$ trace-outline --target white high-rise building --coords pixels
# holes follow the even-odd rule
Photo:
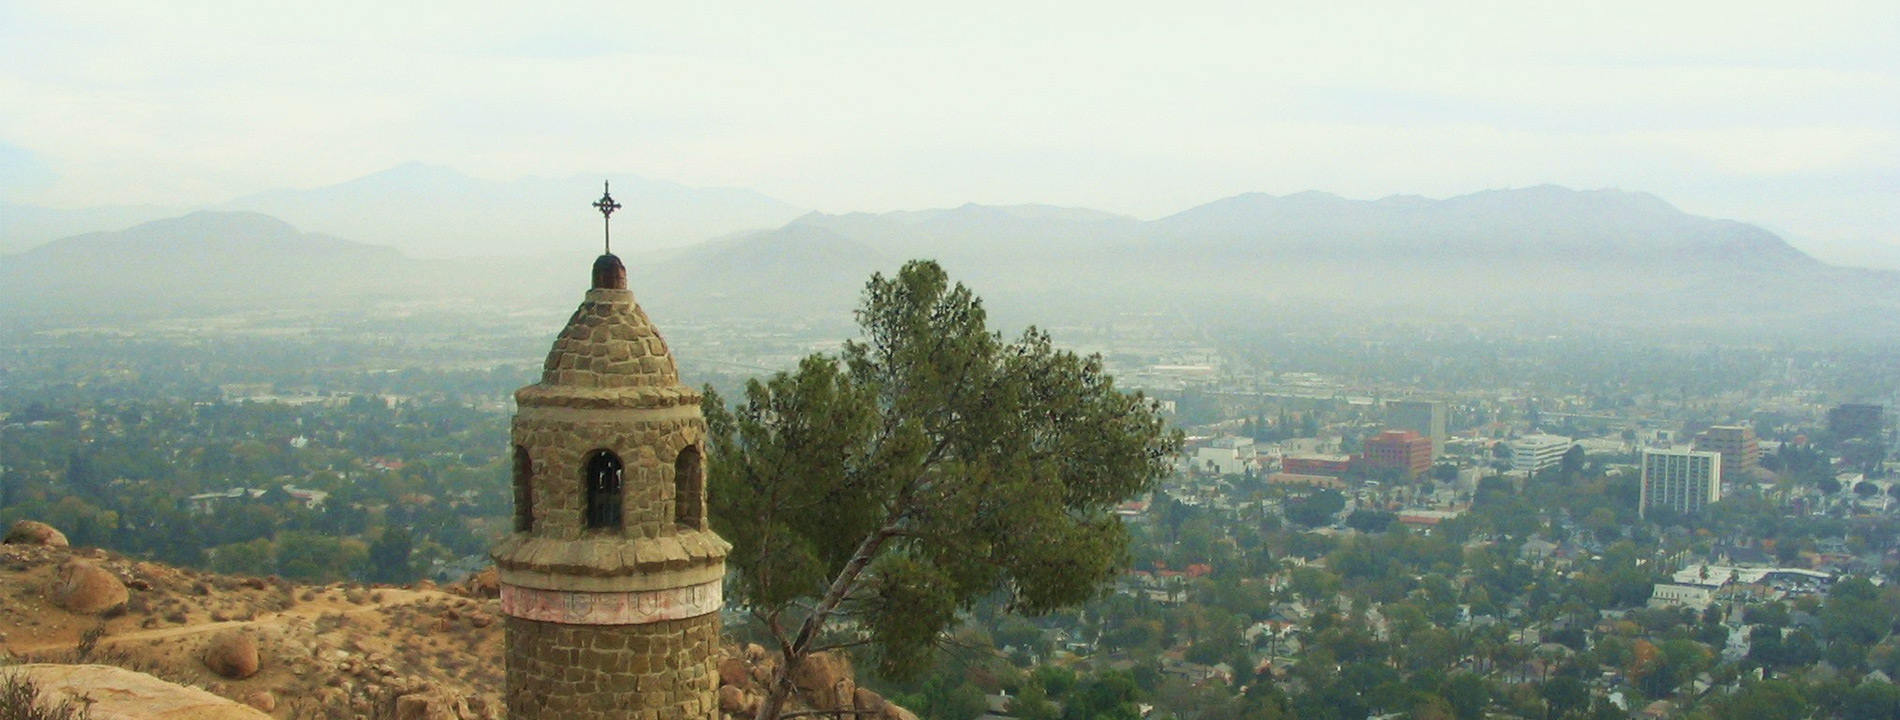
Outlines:
[[[1677,448],[1664,450],[1650,449],[1643,452],[1639,516],[1645,517],[1651,507],[1666,507],[1685,514],[1697,513],[1706,505],[1720,500],[1722,457],[1720,453]]]
[[[1512,470],[1532,474],[1559,464],[1564,454],[1575,444],[1572,438],[1546,434],[1532,434],[1523,436],[1511,442],[1509,446],[1512,452]]]

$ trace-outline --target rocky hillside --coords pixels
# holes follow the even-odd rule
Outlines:
[[[204,690],[283,718],[353,717],[403,705],[414,718],[492,718],[501,716],[501,632],[496,602],[480,586],[439,589],[426,584],[403,588],[346,585],[302,586],[271,578],[230,577],[139,561],[98,550],[64,547],[62,538],[17,529],[0,548],[0,656],[16,662],[112,664]]]
[[[426,582],[404,587],[339,584],[306,587],[276,578],[226,576],[140,561],[95,549],[69,547],[57,529],[24,521],[11,528],[0,546],[0,674],[16,672],[34,680],[47,700],[85,695],[95,701],[94,716],[154,719],[175,717],[398,718],[405,720],[473,720],[503,717],[502,625],[493,570],[446,588]],[[854,685],[847,663],[820,657],[796,674],[807,708],[871,710],[881,720],[916,720],[911,714]],[[733,646],[720,661],[720,705],[729,716],[748,717],[758,706],[762,684],[774,667],[764,648]]]

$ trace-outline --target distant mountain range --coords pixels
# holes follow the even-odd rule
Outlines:
[[[422,259],[542,255],[600,233],[599,217],[586,206],[600,196],[602,180],[613,179],[615,198],[625,206],[614,217],[615,227],[628,246],[671,247],[695,243],[737,231],[776,227],[806,211],[749,190],[691,187],[624,174],[591,175],[562,178],[526,178],[505,182],[480,179],[443,167],[411,163],[335,185],[310,189],[271,190],[207,207],[110,206],[81,210],[62,210],[0,203],[0,253],[23,251],[54,240],[87,232],[123,229],[135,224],[198,210],[254,212],[276,217],[305,230],[388,246]]]
[[[936,258],[1011,324],[1095,323],[1122,313],[1160,309],[1217,325],[1243,326],[1304,318],[1578,320],[1625,325],[1892,337],[1900,327],[1900,273],[1836,267],[1819,262],[1755,225],[1688,215],[1650,194],[1543,187],[1477,193],[1441,200],[1405,196],[1360,202],[1322,193],[1236,195],[1151,222],[1090,210],[1036,206],[978,206],[873,214],[805,214],[771,229],[736,233],[677,249],[623,254],[642,300],[675,316],[837,317],[850,310],[867,276],[916,257]],[[22,303],[96,290],[104,278],[153,296],[221,302],[269,277],[282,291],[347,300],[454,295],[504,302],[572,300],[582,279],[594,217],[573,209],[572,191],[556,200],[550,185],[542,201],[581,221],[566,234],[569,250],[533,261],[417,261],[396,250],[301,233],[281,221],[252,213],[199,213],[114,233],[84,234],[0,261],[0,298]],[[367,181],[348,190],[248,200],[261,207],[348,208],[352,202],[403,204]],[[398,187],[430,184],[415,178],[384,178]]]
[[[0,302],[20,313],[91,311],[99,313],[188,313],[258,305],[300,309],[308,303],[355,303],[409,297],[415,289],[405,286],[425,265],[391,249],[300,231],[281,220],[261,214],[202,211],[175,218],[151,221],[123,231],[89,233],[56,241],[16,255],[0,256]]]
[[[1151,222],[1086,210],[1033,206],[995,207],[968,205],[953,209],[879,214],[807,215],[777,229],[743,235],[695,249],[688,271],[656,273],[649,285],[664,294],[692,292],[779,298],[763,305],[849,306],[860,284],[814,278],[859,278],[914,257],[933,257],[1004,310],[1034,308],[1034,322],[1092,322],[1114,312],[1160,309],[1240,323],[1327,313],[1383,313],[1387,318],[1583,316],[1620,323],[1763,321],[1793,327],[1891,326],[1878,310],[1900,301],[1900,274],[1823,265],[1757,226],[1689,215],[1648,194],[1541,187],[1475,193],[1440,201],[1407,196],[1360,202],[1318,192],[1281,196],[1250,194],[1223,199]]]
[[[0,254],[20,252],[63,238],[91,232],[123,229],[143,222],[181,214],[179,209],[154,206],[108,206],[80,209],[57,209],[0,202]]]
[[[311,230],[390,246],[419,257],[540,256],[574,244],[579,239],[600,237],[600,217],[587,206],[601,195],[604,177],[591,175],[562,178],[527,178],[506,182],[477,179],[446,168],[412,163],[337,185],[309,190],[278,190],[240,198],[212,209],[266,213]],[[801,209],[749,190],[693,187],[625,175],[614,177],[613,195],[624,207],[613,215],[613,225],[625,248],[680,246],[739,231],[777,226],[805,212]]]

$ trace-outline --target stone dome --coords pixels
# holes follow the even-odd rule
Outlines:
[[[597,388],[634,387],[670,387],[680,385],[677,368],[668,348],[642,308],[635,302],[632,292],[624,289],[592,289],[556,339],[544,365],[542,384]]]
[[[625,284],[624,270],[617,259],[608,254],[595,263],[594,284],[557,337],[545,361],[541,382],[517,391],[517,402],[524,406],[619,408],[661,408],[699,402],[699,393],[681,384],[677,368],[668,346]]]

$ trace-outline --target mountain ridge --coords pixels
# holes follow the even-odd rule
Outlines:
[[[1774,314],[1791,330],[1804,331],[1802,317],[1831,318],[1835,330],[1867,318],[1872,329],[1893,324],[1877,314],[1900,306],[1900,273],[1830,267],[1753,224],[1689,215],[1651,194],[1539,186],[1431,200],[1406,195],[1358,201],[1323,193],[1236,195],[1150,221],[1080,208],[976,205],[883,213],[802,213],[772,229],[733,232],[679,248],[623,252],[643,300],[703,317],[847,315],[867,277],[910,258],[933,258],[1000,308],[1034,309],[1033,323],[1084,321],[1142,308],[1190,307],[1222,317],[1273,317],[1315,307],[1356,312],[1404,308],[1421,317],[1552,313],[1591,318],[1657,318],[1692,312],[1694,324],[1749,323],[1751,315]],[[68,237],[40,251],[0,257],[0,272],[21,312],[77,297],[99,299],[100,270],[126,252],[127,232],[158,248],[173,230],[196,238],[192,260],[159,257],[135,264],[145,276],[106,283],[173,293],[141,309],[236,304],[255,292],[256,277],[272,278],[274,294],[313,303],[456,297],[510,301],[565,297],[554,256],[582,263],[597,225],[569,234],[568,250],[525,263],[521,258],[418,261],[394,249],[305,232],[279,218],[239,213],[197,213],[121,231]],[[210,236],[234,233],[250,239],[212,259]],[[442,169],[416,165],[402,172],[428,174]]]
[[[931,257],[998,306],[1038,308],[1041,323],[1090,320],[1111,312],[1166,307],[1245,308],[1247,316],[1293,313],[1301,306],[1408,312],[1422,317],[1549,313],[1596,318],[1668,319],[1677,310],[1696,314],[1684,323],[1750,322],[1739,309],[1778,311],[1784,330],[1799,331],[1803,316],[1838,318],[1834,330],[1864,319],[1886,328],[1875,308],[1900,306],[1900,273],[1829,267],[1756,225],[1691,215],[1648,193],[1541,186],[1474,193],[1435,201],[1408,195],[1358,201],[1316,191],[1283,196],[1247,192],[1152,220],[1093,215],[1036,217],[980,206],[888,213],[808,214],[781,228],[752,234],[748,252],[773,254],[773,240],[824,228],[892,258]],[[758,287],[757,292],[797,293],[799,289]]]
[[[719,187],[695,187],[618,172],[552,177],[531,176],[502,181],[478,178],[445,166],[410,162],[337,183],[309,188],[280,188],[251,193],[220,202],[193,206],[107,206],[70,210],[0,202],[0,254],[21,252],[53,241],[85,233],[124,230],[138,224],[198,210],[256,212],[275,216],[308,231],[394,247],[412,256],[438,258],[539,255],[581,233],[598,233],[598,216],[583,209],[599,194],[603,177],[619,183],[617,197],[625,207],[616,219],[623,237],[638,238],[649,247],[681,246],[736,232],[778,227],[806,210],[751,190]]]
[[[354,242],[318,233],[305,233],[279,218],[255,212],[225,212],[200,210],[176,217],[148,221],[120,231],[97,231],[61,239],[20,253],[21,257],[28,257],[107,249],[120,252],[184,252],[202,249],[206,245],[216,245],[222,250],[252,250],[268,252],[384,252],[401,255],[392,248]]]
[[[753,191],[728,188],[699,188],[622,173],[554,178],[531,176],[505,181],[485,180],[442,166],[408,163],[333,185],[301,190],[280,189],[238,197],[212,209],[263,212],[311,230],[397,247],[414,256],[451,258],[490,255],[533,255],[570,238],[598,234],[598,215],[585,209],[600,190],[602,176],[617,183],[615,197],[623,206],[614,223],[623,238],[634,238],[649,247],[682,246],[738,231],[779,226],[804,210]]]
[[[177,217],[150,221],[124,230],[88,233],[58,240],[15,255],[0,256],[0,300],[26,314],[83,303],[108,306],[113,311],[152,313],[241,307],[284,302],[350,303],[405,297],[404,284],[424,280],[430,274],[422,264],[391,248],[346,240],[318,233],[305,233],[280,219],[257,213],[198,211]]]

